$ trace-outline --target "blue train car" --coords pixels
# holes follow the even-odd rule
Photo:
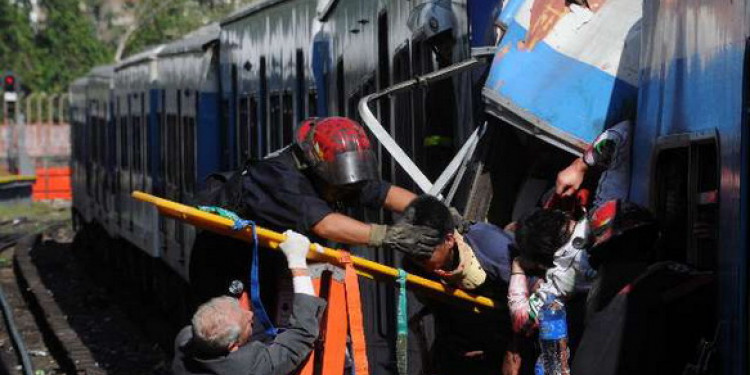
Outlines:
[[[715,304],[717,308],[716,324],[721,374],[748,374],[747,266],[748,161],[747,105],[748,67],[749,5],[747,1],[728,2],[668,1],[646,0],[644,5],[639,98],[634,150],[634,170],[647,172],[633,175],[631,198],[652,207],[663,221],[666,239],[665,256],[714,272],[719,276]]]
[[[89,196],[86,189],[86,178],[87,174],[86,163],[89,158],[87,142],[88,134],[86,127],[87,122],[86,109],[86,89],[88,82],[88,77],[84,76],[75,80],[69,87],[69,120],[71,128],[71,162],[71,187],[73,195],[73,217],[78,227],[85,222],[89,222],[92,218],[88,208]]]
[[[629,199],[652,209],[661,222],[663,230],[658,259],[680,262],[714,275],[718,284],[713,300],[701,302],[716,309],[713,318],[682,328],[705,340],[701,357],[692,351],[699,341],[682,343],[681,361],[706,366],[696,373],[746,374],[748,370],[747,259],[747,195],[748,139],[746,119],[748,2],[717,2],[644,0],[642,5],[633,1],[587,1],[587,7],[569,3],[509,0],[497,21],[506,32],[500,41],[484,92],[491,124],[498,125],[489,131],[494,145],[507,151],[491,151],[486,160],[503,160],[513,154],[525,162],[521,168],[488,163],[485,167],[494,182],[492,203],[486,209],[488,219],[504,224],[538,201],[540,194],[554,182],[555,173],[601,130],[623,119],[634,120],[633,169]]]
[[[230,16],[222,22],[220,46],[222,105],[227,125],[223,130],[222,143],[229,154],[227,168],[239,167],[249,158],[260,158],[291,143],[296,125],[305,117],[339,115],[359,119],[358,104],[363,97],[417,76],[430,73],[470,57],[472,43],[485,43],[471,38],[472,25],[469,8],[481,15],[484,27],[490,27],[491,11],[498,3],[490,1],[430,1],[419,3],[396,1],[377,2],[300,0],[258,2]],[[379,100],[375,112],[381,124],[415,162],[431,178],[435,178],[475,127],[473,85],[475,78],[471,72],[465,72],[436,84],[420,86],[415,90]],[[375,283],[364,283],[362,287],[363,310],[368,348],[368,356],[373,373],[392,373],[395,353],[395,293],[391,286]],[[433,338],[431,317],[427,316],[422,334],[412,333],[410,352],[410,373],[418,374],[426,363],[420,341],[429,345]],[[382,178],[414,189],[413,179],[400,169],[385,150],[379,150]],[[357,248],[357,254],[389,265],[401,265],[400,255],[370,248]],[[355,210],[348,213],[363,220],[378,221],[391,219],[378,211]],[[412,295],[409,302],[414,315],[421,307]],[[279,297],[276,306],[283,303]]]
[[[86,122],[90,136],[89,142],[90,156],[87,161],[91,166],[87,175],[87,188],[90,192],[90,204],[93,208],[95,217],[101,218],[103,227],[107,229],[111,235],[115,235],[114,225],[115,213],[113,205],[114,201],[111,193],[114,179],[114,125],[111,113],[114,66],[100,66],[91,70],[87,77],[88,81],[86,87],[86,105],[87,117]]]
[[[144,203],[133,200],[130,195],[133,190],[153,191],[153,179],[148,173],[148,159],[158,157],[148,150],[148,130],[153,124],[151,115],[152,111],[150,104],[154,94],[151,90],[153,83],[157,80],[158,54],[164,47],[161,45],[135,55],[118,64],[115,70],[114,103],[114,115],[116,120],[118,157],[116,199],[116,205],[118,214],[118,235],[152,255],[157,257],[159,249],[156,230],[157,226],[157,214],[155,210]]]
[[[193,202],[197,191],[204,187],[204,181],[209,174],[220,169],[221,148],[219,143],[218,50],[219,24],[211,24],[165,46],[158,54],[157,80],[151,88],[152,95],[150,104],[154,109],[152,121],[153,127],[149,129],[148,150],[155,158],[150,159],[149,170],[153,184],[153,193],[178,202]],[[158,247],[163,250],[158,253],[169,266],[183,278],[188,279],[188,262],[195,235],[195,227],[169,219],[158,217]]]

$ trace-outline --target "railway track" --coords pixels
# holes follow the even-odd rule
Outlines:
[[[67,374],[168,374],[169,358],[165,351],[143,332],[144,323],[127,314],[122,304],[133,303],[121,299],[121,294],[113,293],[90,276],[90,271],[74,256],[73,233],[67,223],[58,223],[38,233],[21,233],[0,238],[0,284],[13,320],[0,326],[0,374],[32,374],[36,375]],[[21,342],[13,341],[13,325]],[[23,350],[27,355],[26,366],[23,365]]]

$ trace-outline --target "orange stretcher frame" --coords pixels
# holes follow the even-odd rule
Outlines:
[[[247,242],[253,243],[253,235],[250,227],[237,231],[232,229],[233,224],[232,220],[182,204],[139,191],[135,191],[131,194],[134,199],[153,204],[161,214],[193,225],[211,231]],[[398,275],[398,270],[357,256],[350,256],[348,252],[340,251],[318,245],[312,244],[307,255],[307,260],[329,263],[343,268],[348,257],[358,274],[375,280],[395,283]],[[453,288],[438,282],[407,273],[407,284],[410,288],[432,297],[465,305],[468,303],[475,311],[491,309],[501,309],[502,305],[493,299],[468,293],[460,289]],[[285,235],[257,226],[256,230],[260,244],[274,250],[278,250],[278,244],[285,240]]]

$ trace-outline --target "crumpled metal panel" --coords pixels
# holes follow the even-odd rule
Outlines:
[[[589,8],[561,1],[539,0],[511,0],[506,2],[504,10],[497,19],[508,28],[499,43],[483,93],[490,113],[538,137],[576,154],[605,128],[625,119],[632,119],[637,101],[637,90],[640,41],[641,0],[603,0],[589,1]]]

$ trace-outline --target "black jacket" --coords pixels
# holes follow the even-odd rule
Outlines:
[[[272,374],[285,375],[294,372],[311,351],[319,333],[319,322],[325,309],[326,302],[320,298],[304,294],[295,294],[294,299],[293,314],[290,320],[290,327],[278,335],[269,345],[256,341],[249,342],[237,350],[221,356],[203,357],[194,351],[191,344],[192,334],[192,327],[188,326],[182,329],[175,341],[175,357],[172,365],[173,375],[180,375],[228,374],[235,375],[248,374],[259,375]]]

